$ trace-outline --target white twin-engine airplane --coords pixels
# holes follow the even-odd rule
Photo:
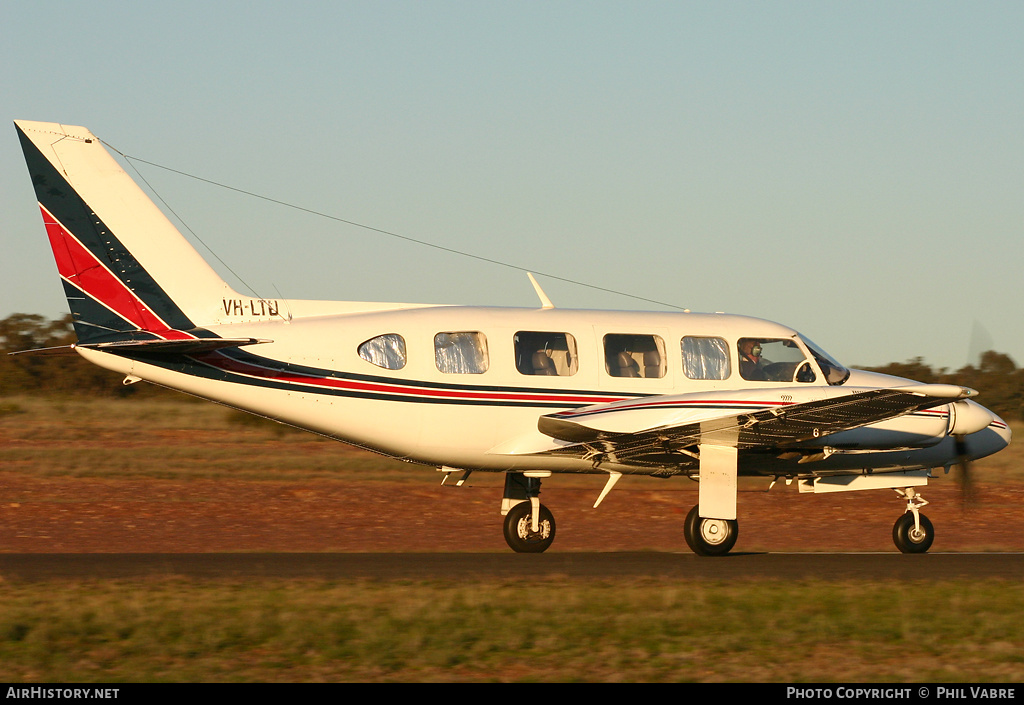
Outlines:
[[[15,122],[79,340],[72,348],[90,362],[125,375],[125,383],[143,380],[228,405],[377,452],[465,477],[472,471],[504,473],[504,536],[512,550],[544,552],[555,538],[555,518],[539,500],[541,480],[559,472],[606,475],[596,508],[622,475],[682,476],[699,480],[698,501],[685,520],[684,537],[691,550],[702,555],[725,555],[737,541],[737,476],[795,479],[801,492],[834,492],[885,488],[895,490],[907,507],[893,528],[894,542],[903,553],[927,552],[935,537],[917,488],[927,484],[930,471],[996,453],[1011,441],[1008,424],[970,399],[975,391],[847,369],[798,332],[776,323],[736,315],[568,310],[554,308],[538,285],[541,308],[527,309],[261,299],[236,293],[215,273],[87,129],[59,123]]]

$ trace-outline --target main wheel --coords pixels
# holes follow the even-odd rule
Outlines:
[[[553,542],[555,535],[555,522],[551,513],[544,505],[540,505],[539,530],[535,533],[532,529],[532,510],[530,501],[525,501],[517,504],[506,514],[504,525],[504,535],[507,543],[515,552],[530,553],[540,553],[545,551]]]
[[[700,517],[698,511],[699,505],[693,507],[687,515],[684,525],[684,537],[687,544],[694,553],[703,556],[718,556],[726,554],[733,548],[738,537],[738,524],[736,520],[711,519]]]
[[[923,514],[919,514],[920,529],[915,528],[914,515],[910,512],[905,512],[895,523],[893,529],[893,540],[898,549],[904,553],[924,553],[928,551],[934,541],[934,529],[929,519]]]

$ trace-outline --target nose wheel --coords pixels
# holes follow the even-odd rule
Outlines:
[[[896,546],[901,552],[911,554],[924,553],[928,551],[934,540],[934,529],[931,522],[924,514],[920,513],[920,508],[928,503],[915,492],[913,488],[896,491],[907,500],[907,510],[895,523],[893,529],[893,540]]]
[[[893,540],[898,549],[904,553],[926,553],[931,546],[934,539],[934,529],[929,519],[924,514],[918,514],[917,522],[912,514],[908,512],[901,516],[895,523],[893,530]]]

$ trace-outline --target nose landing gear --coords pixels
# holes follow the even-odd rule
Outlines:
[[[901,490],[896,488],[897,493],[907,500],[907,510],[895,523],[893,529],[893,540],[896,546],[901,552],[913,554],[927,552],[934,541],[934,529],[930,521],[924,514],[920,513],[920,508],[928,503],[912,487]]]

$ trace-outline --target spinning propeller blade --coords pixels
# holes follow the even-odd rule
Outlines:
[[[957,477],[960,490],[961,506],[967,508],[972,507],[977,498],[971,470],[971,464],[970,457],[967,451],[965,437],[958,434],[955,438],[957,457]]]

